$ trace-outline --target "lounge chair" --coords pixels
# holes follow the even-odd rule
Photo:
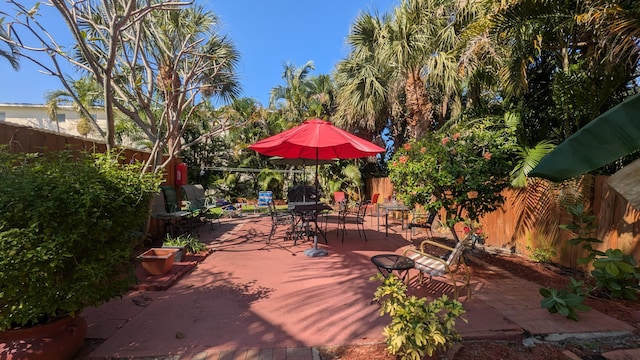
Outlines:
[[[184,232],[184,227],[185,223],[189,218],[191,214],[187,211],[177,210],[179,211],[167,211],[168,206],[165,201],[165,197],[162,191],[154,196],[152,201],[151,214],[152,218],[156,219],[162,222],[164,226],[164,232],[166,233],[168,228],[171,234],[175,235],[177,229],[179,233]]]
[[[469,244],[471,238],[468,236],[456,244],[453,248],[434,241],[426,240],[421,243],[420,249],[410,248],[404,251],[404,256],[411,258],[414,262],[414,268],[418,270],[418,280],[421,285],[424,281],[424,275],[428,276],[430,281],[435,277],[441,277],[450,280],[453,288],[454,298],[458,299],[458,283],[456,278],[462,271],[463,280],[464,284],[467,288],[467,297],[471,298],[470,279],[470,274],[469,269],[463,256],[463,253]],[[410,283],[413,278],[409,277],[406,283]],[[435,250],[439,250],[436,254]]]
[[[261,208],[267,208],[267,212],[268,211],[269,205],[273,199],[273,195],[272,191],[260,191],[258,195],[258,198],[256,206],[254,210],[254,212],[258,211]]]
[[[212,212],[211,210],[216,207],[215,202],[205,195],[204,186],[197,184],[182,185],[183,202],[188,210],[192,212],[200,220],[209,222],[211,230],[213,230],[213,225],[216,220],[219,226],[220,224],[220,214]]]

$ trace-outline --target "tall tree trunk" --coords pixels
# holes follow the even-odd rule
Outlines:
[[[420,76],[418,68],[410,72],[406,82],[405,88],[407,109],[409,113],[407,119],[410,130],[414,138],[419,138],[425,133],[429,131],[432,126],[433,120],[433,111],[432,104],[429,102],[425,84]]]

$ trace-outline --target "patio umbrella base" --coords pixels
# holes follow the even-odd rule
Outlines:
[[[304,251],[305,255],[309,256],[310,257],[319,257],[328,255],[328,251],[324,249],[318,248],[312,248]]]
[[[317,243],[317,235],[315,235],[314,238],[314,244],[313,248],[305,250],[304,253],[306,256],[313,257],[319,257],[328,255],[328,251],[324,249],[318,248]]]

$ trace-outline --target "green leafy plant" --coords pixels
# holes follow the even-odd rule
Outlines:
[[[596,216],[592,215],[582,204],[566,206],[566,211],[572,215],[573,219],[572,223],[559,225],[561,229],[568,230],[577,236],[569,241],[569,244],[574,245],[581,245],[584,250],[588,253],[587,257],[577,259],[579,264],[588,264],[594,260],[597,256],[606,255],[602,251],[596,250],[593,246],[593,244],[602,243],[602,240],[593,237],[592,234],[597,229]]]
[[[142,164],[121,164],[115,154],[79,154],[66,151],[41,154],[11,153],[0,147],[0,264],[0,331],[47,322],[61,316],[76,314],[86,306],[98,305],[127,291],[135,280],[135,249],[141,245],[149,211],[150,201],[161,180],[158,174],[142,173]]]
[[[630,300],[637,300],[638,283],[640,279],[640,269],[636,260],[631,255],[626,255],[619,249],[608,249],[604,252],[594,248],[593,244],[602,243],[602,241],[591,236],[597,227],[596,219],[582,204],[573,206],[567,206],[567,211],[573,215],[573,221],[568,224],[561,225],[561,228],[573,232],[577,236],[568,242],[573,245],[582,245],[583,249],[587,251],[587,257],[577,259],[581,263],[587,265],[592,262],[593,268],[591,274],[595,282],[595,286],[589,286],[580,281],[571,278],[571,283],[566,290],[558,291],[554,289],[543,288],[539,291],[544,298],[541,303],[543,307],[553,313],[557,312],[574,320],[578,320],[575,310],[590,309],[581,303],[588,294],[606,294],[614,298],[622,298]]]
[[[596,289],[605,289],[612,298],[623,298],[629,300],[637,300],[638,283],[640,279],[640,270],[636,261],[632,256],[623,254],[621,250],[617,249],[607,249],[604,255],[596,258],[593,263],[594,270],[590,273],[595,278]]]
[[[556,257],[557,253],[555,249],[549,246],[543,246],[535,248],[527,245],[526,248],[530,253],[529,257],[535,261],[541,263],[550,263],[554,257]]]
[[[170,246],[183,247],[187,253],[197,254],[206,251],[207,247],[205,243],[201,242],[198,238],[193,236],[190,234],[182,234],[178,236],[173,236],[167,233],[165,240],[163,241],[163,245]]]
[[[384,278],[379,274],[371,280],[382,280],[382,284],[377,288],[373,299],[381,304],[380,315],[390,314],[392,320],[391,324],[383,329],[389,353],[397,355],[399,359],[405,359],[418,360],[423,358],[425,354],[431,355],[438,351],[445,351],[456,341],[461,338],[455,329],[455,321],[465,312],[460,301],[450,299],[445,295],[428,303],[426,298],[419,298],[407,295],[407,287],[400,279],[393,275]]]
[[[587,311],[591,309],[583,303],[588,293],[586,290],[582,281],[577,281],[573,278],[571,278],[571,283],[566,290],[558,290],[551,288],[543,288],[539,289],[540,294],[545,298],[541,301],[541,306],[546,309],[551,313],[558,313],[572,320],[576,321],[578,320],[577,311]]]

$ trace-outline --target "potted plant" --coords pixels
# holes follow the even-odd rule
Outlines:
[[[163,241],[162,248],[174,249],[178,250],[175,255],[174,260],[176,262],[181,262],[183,258],[185,246],[185,242],[184,237],[187,235],[180,235],[176,237],[170,234],[166,234],[166,236]]]
[[[182,261],[184,254],[197,254],[207,250],[206,244],[202,242],[196,237],[190,234],[181,234],[177,236],[174,236],[170,234],[167,234],[162,246],[164,248],[174,248],[179,250],[175,257],[174,261],[178,262]]]
[[[67,151],[39,154],[11,153],[5,148],[0,148],[0,266],[0,354],[2,358],[61,359],[72,357],[82,344],[87,324],[76,315],[86,306],[96,306],[128,291],[135,280],[135,250],[140,247],[149,211],[150,201],[160,182],[160,174],[142,173],[142,164],[121,164],[113,153],[92,155]],[[48,334],[46,342],[32,333],[59,324],[62,318],[62,330],[58,327],[52,330],[70,342],[61,346]],[[56,350],[38,348],[45,345],[52,345]]]

